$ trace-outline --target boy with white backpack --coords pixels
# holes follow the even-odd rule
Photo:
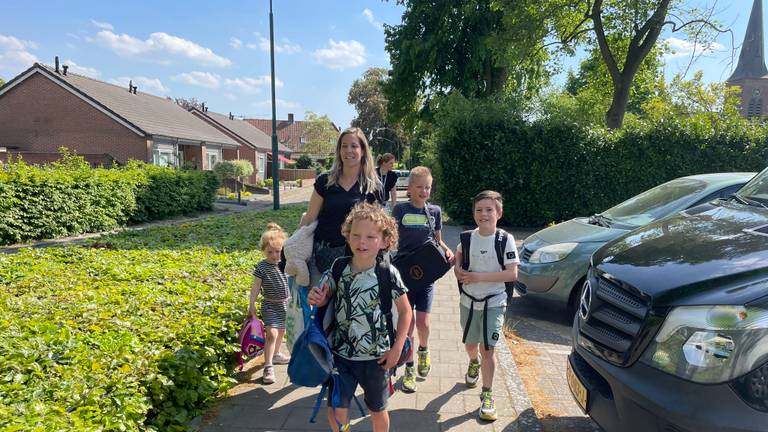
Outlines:
[[[461,242],[457,247],[454,271],[458,281],[461,294],[460,307],[460,319],[463,330],[463,341],[470,360],[464,383],[469,387],[476,387],[482,370],[481,406],[478,412],[480,419],[490,421],[496,420],[497,416],[492,390],[495,367],[494,347],[502,334],[505,317],[507,297],[506,283],[516,280],[518,257],[514,239],[512,235],[496,227],[498,221],[502,216],[502,195],[494,191],[484,191],[473,197],[473,217],[477,225],[476,229],[462,233]]]

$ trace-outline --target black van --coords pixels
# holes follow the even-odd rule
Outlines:
[[[715,201],[689,209],[623,235],[594,253],[586,281],[582,289],[572,331],[573,345],[566,374],[571,392],[584,411],[606,431],[663,431],[667,432],[744,431],[768,431],[768,172],[766,168],[729,199]]]

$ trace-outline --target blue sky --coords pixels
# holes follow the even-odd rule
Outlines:
[[[204,102],[214,111],[248,117],[271,118],[269,75],[269,21],[267,0],[215,2],[211,1],[158,1],[134,0],[128,3],[84,0],[56,1],[39,0],[34,2],[4,2],[0,16],[0,78],[8,80],[37,61],[52,64],[56,54],[74,72],[123,85],[130,79],[144,91],[162,96],[193,97]],[[346,101],[350,85],[369,67],[389,67],[389,58],[385,51],[382,23],[397,24],[403,9],[393,1],[369,0],[275,0],[273,6],[275,22],[278,117],[285,118],[290,111],[301,119],[306,111],[327,114],[341,127],[348,126],[356,112]],[[732,44],[730,34],[720,36],[714,51],[699,59],[689,74],[698,69],[705,70],[705,81],[721,81],[728,77]],[[721,1],[717,5],[717,19],[733,30],[736,47],[741,44],[753,0]],[[690,58],[690,47],[675,35],[665,34],[661,37],[670,41],[677,53],[667,59],[667,76],[682,71]],[[565,61],[565,68],[577,66],[577,61]],[[692,5],[712,3],[702,0],[687,2]]]

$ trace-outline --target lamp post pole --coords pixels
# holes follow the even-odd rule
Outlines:
[[[272,133],[271,137],[272,147],[272,169],[273,191],[273,209],[277,211],[280,207],[279,200],[279,178],[278,145],[276,116],[275,87],[275,72],[274,49],[274,31],[272,5],[272,0],[270,0],[270,11],[269,15],[270,31],[270,49],[271,71],[272,116]]]

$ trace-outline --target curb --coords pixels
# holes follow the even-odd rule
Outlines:
[[[518,371],[515,361],[509,348],[506,336],[503,336],[497,344],[497,352],[496,353],[503,368],[505,383],[510,393],[513,405],[518,414],[517,422],[521,431],[543,432],[543,426],[536,414]]]

